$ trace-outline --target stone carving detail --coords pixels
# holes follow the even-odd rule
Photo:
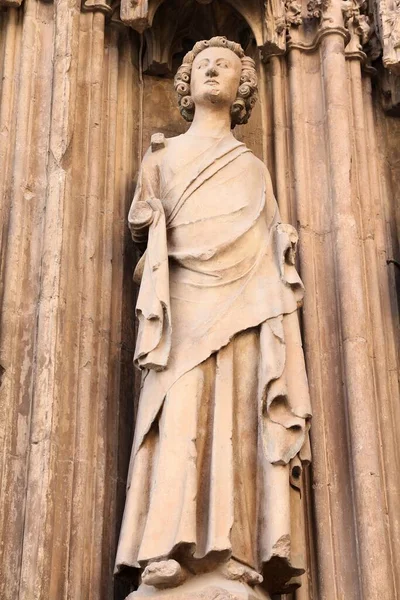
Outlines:
[[[375,19],[378,33],[382,45],[383,53],[383,65],[398,75],[400,72],[400,0],[376,0],[374,5],[375,13]]]
[[[342,0],[342,9],[345,25],[352,36],[354,35],[358,37],[359,41],[359,49],[361,49],[363,45],[367,44],[371,34],[371,29],[369,17],[365,13],[367,8],[367,4],[365,0]]]
[[[286,0],[284,6],[284,13],[276,19],[275,24],[275,29],[277,34],[279,35],[285,31],[289,30],[291,26],[298,26],[302,24],[301,8],[301,4],[296,0]]]
[[[310,0],[307,5],[308,17],[311,18],[315,18],[320,19],[325,11],[326,11],[329,5],[329,0]]]
[[[273,0],[265,2],[265,9],[266,37],[262,50],[262,55],[264,59],[271,55],[278,55],[286,52],[286,39],[291,27],[299,27],[302,23],[302,8],[300,3],[296,0],[285,0],[285,2]]]
[[[287,26],[286,17],[286,10],[284,2],[280,0],[268,0],[264,3],[265,41],[263,51],[263,55],[265,58],[269,55],[274,54],[283,54],[286,50],[286,30]]]
[[[285,0],[285,16],[287,28],[289,28],[292,26],[298,26],[302,24],[301,9],[301,4],[295,0]]]
[[[203,598],[268,600],[269,594],[289,592],[300,584],[296,578],[304,572],[304,564],[295,548],[304,547],[301,524],[296,521],[302,494],[295,473],[301,474],[301,462],[310,460],[308,434],[311,411],[297,313],[304,287],[295,269],[297,234],[292,226],[281,223],[267,168],[230,131],[237,125],[247,122],[257,96],[257,79],[254,61],[245,55],[240,45],[219,36],[197,43],[184,58],[174,80],[182,115],[192,125],[184,135],[166,139],[157,135],[144,158],[129,218],[133,239],[144,253],[134,275],[140,286],[136,310],[139,326],[134,362],[143,374],[125,508],[116,561],[116,574],[143,569],[141,587],[130,597]],[[210,596],[210,587],[219,591]]]
[[[234,102],[231,109],[233,125],[241,125],[246,123],[250,117],[252,109],[257,100],[257,79],[254,67],[254,61],[249,57],[241,57],[242,68],[237,97]],[[175,78],[175,89],[178,95],[180,112],[187,121],[192,121],[195,113],[195,104],[193,99],[190,95],[190,75],[192,70],[194,57],[193,53],[188,53]],[[234,47],[239,48],[238,44],[226,40],[217,36],[214,40],[197,42],[196,47],[200,52],[210,47],[218,46],[227,47],[234,44]]]

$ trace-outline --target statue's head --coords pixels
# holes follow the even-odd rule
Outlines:
[[[228,40],[224,37],[219,36],[206,40],[197,42],[191,51],[187,53],[175,77],[175,88],[178,94],[180,112],[187,121],[193,121],[196,106],[209,103],[229,107],[231,115],[231,126],[247,123],[257,99],[257,77],[254,60],[245,55],[241,46],[237,43]]]

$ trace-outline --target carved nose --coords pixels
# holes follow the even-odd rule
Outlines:
[[[218,75],[218,71],[215,67],[211,66],[207,69],[206,74],[206,76],[209,77],[214,77]]]

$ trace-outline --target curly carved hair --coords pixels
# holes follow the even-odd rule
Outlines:
[[[201,52],[207,48],[212,47],[220,47],[229,49],[233,52],[241,59],[242,67],[241,76],[237,96],[231,108],[231,126],[233,129],[236,125],[247,123],[257,99],[257,75],[253,59],[245,55],[243,50],[240,44],[228,40],[220,35],[207,40],[199,41],[194,45],[193,49],[186,54],[181,65],[176,74],[174,81],[175,89],[178,95],[178,101],[180,112],[184,119],[190,122],[194,119],[195,105],[193,99],[190,94],[190,84],[192,67],[195,57]]]

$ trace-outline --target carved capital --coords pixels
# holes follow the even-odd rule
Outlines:
[[[155,11],[149,12],[149,0],[121,0],[121,21],[130,26],[140,33],[143,33],[144,30],[151,26],[152,21]],[[158,0],[157,7],[158,7],[162,0]]]
[[[354,33],[359,36],[361,43],[367,43],[371,29],[370,25],[369,18],[366,14],[366,4],[365,0],[342,0],[342,12],[345,26],[349,29],[351,33]]]
[[[307,16],[310,18],[314,18],[321,19],[323,14],[327,9],[329,5],[329,0],[310,0],[307,5]]]
[[[286,26],[287,28],[285,9],[284,3],[280,0],[267,0],[264,4],[264,42],[262,50],[263,59],[267,59],[271,55],[276,55],[283,54],[286,50]]]
[[[369,16],[366,14],[367,10],[367,2],[364,0],[342,0],[342,9],[344,24],[350,35],[350,40],[346,48],[346,56],[349,58],[357,58],[366,63],[367,56],[364,50],[370,39],[373,31],[370,22]]]
[[[285,14],[287,30],[288,29],[293,26],[298,26],[302,24],[302,18],[301,14],[302,10],[301,4],[296,0],[285,0]]]
[[[287,40],[287,35],[292,27],[298,27],[303,23],[302,12],[302,8],[301,3],[297,0],[275,0],[269,1],[265,2],[265,40],[262,52],[264,59],[271,55],[283,54],[286,50]]]

